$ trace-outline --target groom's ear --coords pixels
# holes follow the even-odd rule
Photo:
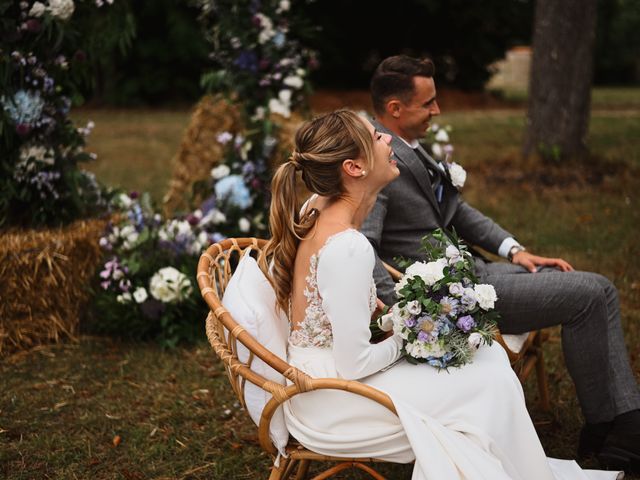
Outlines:
[[[401,111],[402,104],[401,104],[400,100],[394,98],[389,100],[386,104],[386,113],[394,118],[399,118]]]

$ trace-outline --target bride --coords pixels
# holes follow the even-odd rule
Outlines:
[[[369,323],[377,304],[373,278],[374,254],[369,241],[357,230],[375,203],[378,192],[400,174],[390,148],[391,136],[376,131],[369,121],[343,109],[306,122],[296,133],[294,151],[289,161],[280,166],[273,179],[270,223],[273,236],[266,250],[273,260],[272,279],[279,308],[289,313],[290,328],[288,362],[311,376],[356,379],[387,393],[394,402],[398,417],[373,401],[340,391],[316,391],[297,396],[283,405],[289,432],[307,448],[327,455],[373,457],[401,463],[415,462],[412,479],[526,479],[530,480],[616,478],[619,472],[584,472],[574,461],[547,460],[526,408],[522,388],[508,361],[506,353],[497,342],[479,349],[472,364],[445,372],[428,366],[399,361],[403,340],[394,334],[376,344],[370,343]],[[313,196],[297,214],[296,175],[298,171]]]

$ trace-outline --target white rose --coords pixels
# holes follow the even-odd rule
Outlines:
[[[122,294],[117,296],[116,298],[117,302],[122,304],[130,302],[132,299],[131,294],[128,292],[126,292]]]
[[[291,114],[289,105],[282,102],[279,99],[273,98],[269,100],[268,107],[270,112],[276,114],[283,116],[285,118],[289,118]]]
[[[442,158],[443,153],[443,149],[439,143],[433,143],[431,147],[431,150],[434,156],[438,159]]]
[[[290,8],[290,0],[280,0],[278,9],[281,11],[288,11]]]
[[[192,288],[190,280],[181,272],[173,267],[166,267],[161,269],[153,275],[150,281],[149,291],[153,297],[165,303],[170,303],[180,301],[192,293]]]
[[[191,234],[191,229],[192,231],[191,225],[188,221],[184,220],[180,221],[177,221],[174,226],[174,231],[176,232],[176,236],[187,236]]]
[[[460,251],[455,246],[451,245],[450,245],[446,247],[445,256],[448,258],[460,257]]]
[[[46,9],[45,5],[43,3],[39,2],[35,2],[29,12],[29,16],[36,17],[40,17],[45,13]]]
[[[73,0],[49,0],[49,5],[48,9],[52,16],[60,18],[62,20],[66,20],[70,18],[74,11],[75,6]]]
[[[407,268],[406,273],[407,277],[420,276],[427,285],[432,285],[444,277],[443,269],[447,266],[447,259],[438,259],[437,261],[428,263],[420,262],[416,262]]]
[[[133,292],[133,297],[138,304],[143,303],[148,297],[147,290],[143,287],[139,287]]]
[[[131,206],[133,202],[131,198],[127,195],[123,193],[121,193],[117,198],[117,203],[123,208],[127,209]]]
[[[480,345],[482,341],[482,335],[476,332],[474,332],[469,335],[468,340],[469,345],[473,348],[479,348]]]
[[[139,234],[133,225],[127,225],[121,229],[120,232],[120,236],[131,243],[135,242],[138,238]]]
[[[243,217],[239,219],[238,224],[238,228],[239,228],[241,232],[246,233],[250,231],[251,225],[250,221],[247,218]]]
[[[393,315],[394,314],[390,312],[378,318],[377,323],[379,327],[382,331],[387,332],[392,330],[394,326]]]
[[[257,107],[255,111],[253,116],[251,118],[252,121],[258,121],[264,119],[265,113],[265,108],[263,107]]]
[[[449,141],[449,136],[447,132],[443,129],[440,129],[435,136],[435,140],[439,142],[448,143]]]
[[[474,287],[475,292],[479,306],[485,310],[489,310],[494,308],[495,303],[498,298],[495,289],[492,285],[486,284],[479,284]]]
[[[405,286],[406,286],[408,279],[407,275],[403,276],[399,282],[395,284],[394,290],[397,296],[398,295],[400,294],[400,290]]]
[[[216,180],[220,179],[229,175],[231,170],[230,169],[227,165],[223,164],[216,167],[211,170],[211,176]]]
[[[463,167],[453,161],[448,167],[451,178],[452,184],[457,188],[462,188],[466,180],[467,174]]]
[[[302,88],[304,84],[303,79],[298,76],[287,76],[283,81],[284,84],[293,88],[298,89]]]
[[[416,315],[420,313],[421,311],[421,307],[420,303],[416,300],[409,302],[406,305],[406,310],[411,314]]]
[[[279,91],[278,96],[280,101],[288,105],[290,104],[291,99],[292,95],[292,91],[288,89],[284,89]]]

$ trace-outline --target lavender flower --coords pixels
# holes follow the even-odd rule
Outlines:
[[[470,331],[471,329],[475,327],[476,324],[472,316],[468,315],[459,318],[457,322],[456,321],[456,326],[461,330],[466,333]]]

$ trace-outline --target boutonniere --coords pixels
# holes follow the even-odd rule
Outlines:
[[[464,168],[458,164],[454,162],[445,161],[442,162],[449,174],[449,176],[454,187],[460,189],[463,187],[466,180],[467,174]]]

